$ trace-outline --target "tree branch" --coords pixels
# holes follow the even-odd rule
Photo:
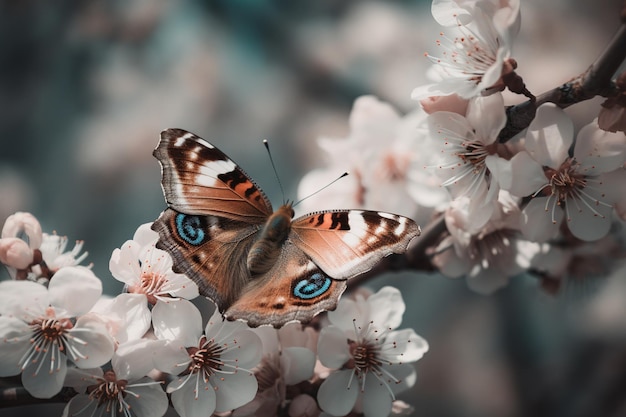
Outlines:
[[[507,141],[527,127],[533,119],[539,106],[547,102],[551,102],[562,108],[590,99],[598,95],[609,97],[617,94],[616,86],[612,81],[612,77],[626,58],[626,24],[622,23],[612,40],[602,53],[588,69],[577,77],[561,85],[538,96],[533,100],[529,100],[523,103],[507,108],[507,124],[499,134],[499,140],[502,144]]]

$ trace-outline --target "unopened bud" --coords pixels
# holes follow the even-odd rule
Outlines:
[[[17,212],[7,218],[3,227],[1,235],[2,238],[13,238],[18,237],[22,233],[26,234],[29,242],[28,244],[31,249],[36,249],[40,248],[42,241],[42,230],[39,222],[32,214],[25,212]]]
[[[9,237],[0,239],[0,262],[8,266],[19,270],[21,269],[25,269],[32,264],[34,255],[32,250],[25,241],[15,237]]]
[[[455,94],[446,96],[435,96],[429,97],[420,101],[422,107],[426,113],[430,114],[441,111],[446,111],[456,113],[465,117],[469,101]]]

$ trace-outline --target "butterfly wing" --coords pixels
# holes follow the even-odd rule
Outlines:
[[[308,214],[293,221],[289,239],[329,276],[335,279],[348,279],[372,269],[382,258],[393,253],[403,253],[412,239],[421,233],[419,226],[411,219],[401,216],[383,212],[356,210],[333,210]]]
[[[238,297],[251,278],[246,265],[247,255],[260,226],[252,225],[216,216],[205,216],[184,214],[167,208],[153,224],[152,228],[159,233],[158,248],[167,251],[173,257],[173,271],[185,274],[197,284],[201,294],[210,298],[216,303],[220,311],[225,311]]]
[[[347,285],[345,280],[334,280],[326,274],[301,250],[288,239],[284,244],[280,255],[275,265],[266,273],[249,282],[242,290],[240,296],[224,315],[231,320],[241,319],[253,327],[266,324],[270,324],[278,328],[289,322],[296,321],[304,323],[308,322],[316,315],[323,311],[334,310],[341,295],[345,290]]]
[[[153,153],[162,166],[162,187],[168,205],[177,211],[188,214],[220,216],[239,221],[251,223],[263,223],[272,212],[271,204],[266,196],[253,180],[235,163],[222,152],[196,135],[181,129],[166,129],[161,134],[161,140]]]

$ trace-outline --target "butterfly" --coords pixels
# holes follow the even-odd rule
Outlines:
[[[320,312],[335,309],[349,279],[368,271],[384,257],[393,253],[403,253],[412,239],[420,234],[420,227],[410,218],[382,212],[358,210],[335,210],[314,212],[295,219],[292,204],[288,202],[274,211],[268,197],[243,170],[220,150],[194,134],[181,129],[167,129],[162,132],[159,144],[152,154],[160,161],[162,172],[162,188],[168,207],[151,226],[160,235],[156,246],[172,255],[174,272],[185,274],[197,284],[201,294],[211,299],[226,319],[246,321],[252,327],[269,324],[277,328],[291,321],[308,322]]]

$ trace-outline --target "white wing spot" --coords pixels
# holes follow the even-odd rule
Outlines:
[[[389,213],[383,212],[377,212],[378,215],[384,218],[392,220],[396,220],[397,218],[397,216]]]
[[[199,174],[200,175],[196,175],[195,180],[196,185],[204,186],[209,187],[213,187],[217,184],[216,183],[215,179],[211,176]]]
[[[387,223],[385,220],[381,220],[379,226],[374,230],[374,234],[377,235],[382,235],[387,229]]]
[[[353,247],[357,247],[361,244],[362,239],[354,234],[353,234],[349,232],[343,235],[342,239],[348,246]]]
[[[394,233],[396,236],[400,236],[404,234],[408,222],[406,218],[399,218],[399,222],[398,226],[394,229]]]
[[[176,139],[173,146],[177,147],[182,147],[186,141],[187,137],[187,134],[177,138]]]
[[[220,174],[224,174],[232,171],[236,168],[236,164],[230,160],[226,161],[222,160],[206,162],[199,167],[199,176],[204,176],[215,177]]]
[[[362,211],[351,211],[348,215],[348,220],[350,228],[349,232],[343,234],[342,239],[348,246],[353,247],[357,247],[365,240],[368,235],[368,225],[363,218]]]

